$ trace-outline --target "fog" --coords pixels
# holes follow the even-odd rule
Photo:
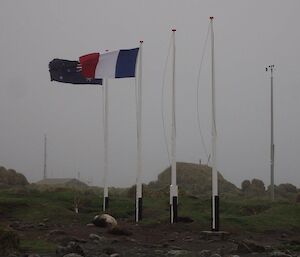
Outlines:
[[[44,134],[47,134],[47,161],[48,177],[76,177],[79,171],[82,180],[101,186],[103,181],[103,128],[102,87],[93,85],[68,85],[50,81],[48,63],[54,58],[74,60],[86,53],[137,47],[140,40],[144,40],[143,51],[143,182],[154,180],[169,164],[164,138],[161,101],[164,69],[168,52],[172,28],[176,28],[176,83],[177,161],[207,163],[207,158],[199,133],[197,122],[197,77],[209,22],[209,16],[214,16],[215,46],[218,168],[225,178],[239,186],[244,179],[261,178],[267,186],[270,182],[270,74],[265,71],[266,65],[275,64],[274,82],[275,184],[290,183],[300,186],[300,147],[299,88],[300,74],[298,70],[300,55],[299,15],[300,5],[299,0],[229,0],[225,1],[135,0],[118,1],[90,0],[86,1],[70,0],[29,0],[25,1],[11,0],[1,0],[0,5],[0,160],[0,165],[17,170],[25,175],[33,183],[43,177]],[[109,174],[108,181],[110,186],[128,186],[135,183],[136,169],[136,126],[135,79],[109,80]],[[211,142],[211,117],[210,54],[208,45],[205,51],[199,85],[199,116],[205,143],[209,153]],[[170,138],[170,102],[171,98],[170,69],[169,64],[166,73],[163,105],[168,143]]]

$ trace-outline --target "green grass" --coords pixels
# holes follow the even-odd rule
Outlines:
[[[56,245],[50,242],[42,240],[34,239],[36,240],[21,240],[20,247],[23,251],[29,252],[48,253],[54,253],[56,248]]]
[[[48,218],[48,222],[68,224],[74,223],[84,224],[89,223],[96,214],[101,214],[102,204],[101,191],[97,192],[88,190],[84,191],[75,191],[71,189],[39,190],[29,187],[19,190],[0,190],[0,215],[6,217],[10,217],[35,224],[43,221],[43,219]],[[282,200],[271,203],[268,199],[248,198],[243,198],[240,196],[225,196],[220,197],[220,223],[222,229],[261,232],[269,230],[300,229],[300,205],[286,200]],[[184,195],[179,198],[179,216],[188,216],[195,220],[197,225],[205,229],[210,229],[211,203],[210,198],[204,197],[200,199]],[[160,197],[143,197],[143,219],[142,224],[169,223],[169,197],[163,193]],[[134,220],[135,202],[133,197],[129,198],[124,195],[116,194],[110,194],[110,206],[108,213],[119,219]],[[79,214],[76,214],[73,209],[74,196],[79,196],[80,200]],[[57,216],[58,212],[60,217],[58,222]]]

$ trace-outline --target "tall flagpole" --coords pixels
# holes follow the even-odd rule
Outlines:
[[[103,206],[103,211],[105,212],[109,207],[108,187],[107,181],[108,171],[108,110],[109,106],[108,91],[108,79],[103,79],[103,106],[104,112],[103,110],[104,116],[103,114],[104,134],[104,177]],[[108,52],[108,50],[105,51]]]
[[[47,136],[48,135],[44,134],[44,166],[43,179],[46,179],[47,177]]]
[[[171,146],[171,156],[172,160],[171,167],[171,175],[170,196],[170,222],[172,223],[177,222],[178,212],[178,191],[176,175],[176,119],[175,110],[176,104],[175,77],[176,65],[175,67],[176,61],[176,54],[175,35],[176,29],[172,29],[173,43],[173,54],[172,75],[172,125]]]
[[[270,108],[271,112],[270,117],[271,136],[270,145],[270,188],[270,193],[271,201],[274,201],[275,197],[274,190],[274,159],[275,153],[274,134],[274,128],[273,109],[273,73],[275,66],[273,65],[268,65],[270,66],[266,67],[266,71],[270,70],[271,75],[270,79],[271,87],[270,98],[271,96],[270,102],[271,106]]]
[[[217,162],[217,158],[216,154],[217,150],[216,143],[217,138],[216,119],[215,96],[215,75],[214,52],[214,40],[213,21],[214,17],[210,17],[211,29],[211,53],[212,63],[211,61],[212,68],[211,66],[212,71],[211,76],[212,74],[212,225],[211,230],[214,231],[219,231],[219,206],[218,185]]]
[[[137,223],[138,222],[142,219],[142,185],[141,181],[142,167],[142,47],[143,41],[140,41],[139,57],[138,62],[138,67],[137,100],[137,152],[137,169],[136,190],[136,213],[135,217]]]

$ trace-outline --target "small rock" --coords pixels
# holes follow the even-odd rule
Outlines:
[[[188,251],[184,250],[172,250],[168,251],[169,256],[170,255],[177,256],[187,255],[188,253]]]
[[[189,237],[186,237],[182,240],[188,242],[192,242],[193,240],[193,238],[188,236]]]
[[[103,249],[103,253],[107,254],[111,256],[112,254],[116,253],[116,250],[114,248],[108,247]]]
[[[216,254],[214,254],[209,257],[221,257],[221,255],[214,253]]]
[[[98,240],[99,241],[103,239],[103,238],[96,234],[93,234],[93,233],[89,235],[89,239],[94,240]]]
[[[244,240],[240,242],[239,241],[237,249],[237,253],[245,253],[260,252],[264,252],[266,251],[265,247],[251,240]]]
[[[210,257],[211,253],[211,251],[209,250],[201,250],[203,251],[199,252],[198,256],[201,257]]]
[[[63,256],[64,257],[83,257],[83,256],[76,253],[70,253]]]
[[[91,223],[86,224],[87,227],[94,227],[95,225]]]
[[[271,257],[292,257],[292,255],[287,254],[283,252],[277,251],[275,251],[271,253]]]
[[[118,253],[114,253],[109,256],[111,257],[120,257],[120,254]]]
[[[60,246],[57,247],[56,252],[57,256],[61,257],[70,253],[74,253],[78,254],[82,256],[85,256],[84,252],[80,245],[75,242],[72,241],[71,243],[70,241],[66,247]]]
[[[238,244],[236,252],[241,253],[251,253],[251,249],[245,244],[242,242],[238,243]]]

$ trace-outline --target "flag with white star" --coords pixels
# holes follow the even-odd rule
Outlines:
[[[53,59],[49,64],[49,69],[51,81],[55,81],[64,83],[77,84],[95,84],[102,85],[102,79],[87,78],[82,75],[81,70],[82,72],[81,64],[77,61],[72,61],[61,59]]]

